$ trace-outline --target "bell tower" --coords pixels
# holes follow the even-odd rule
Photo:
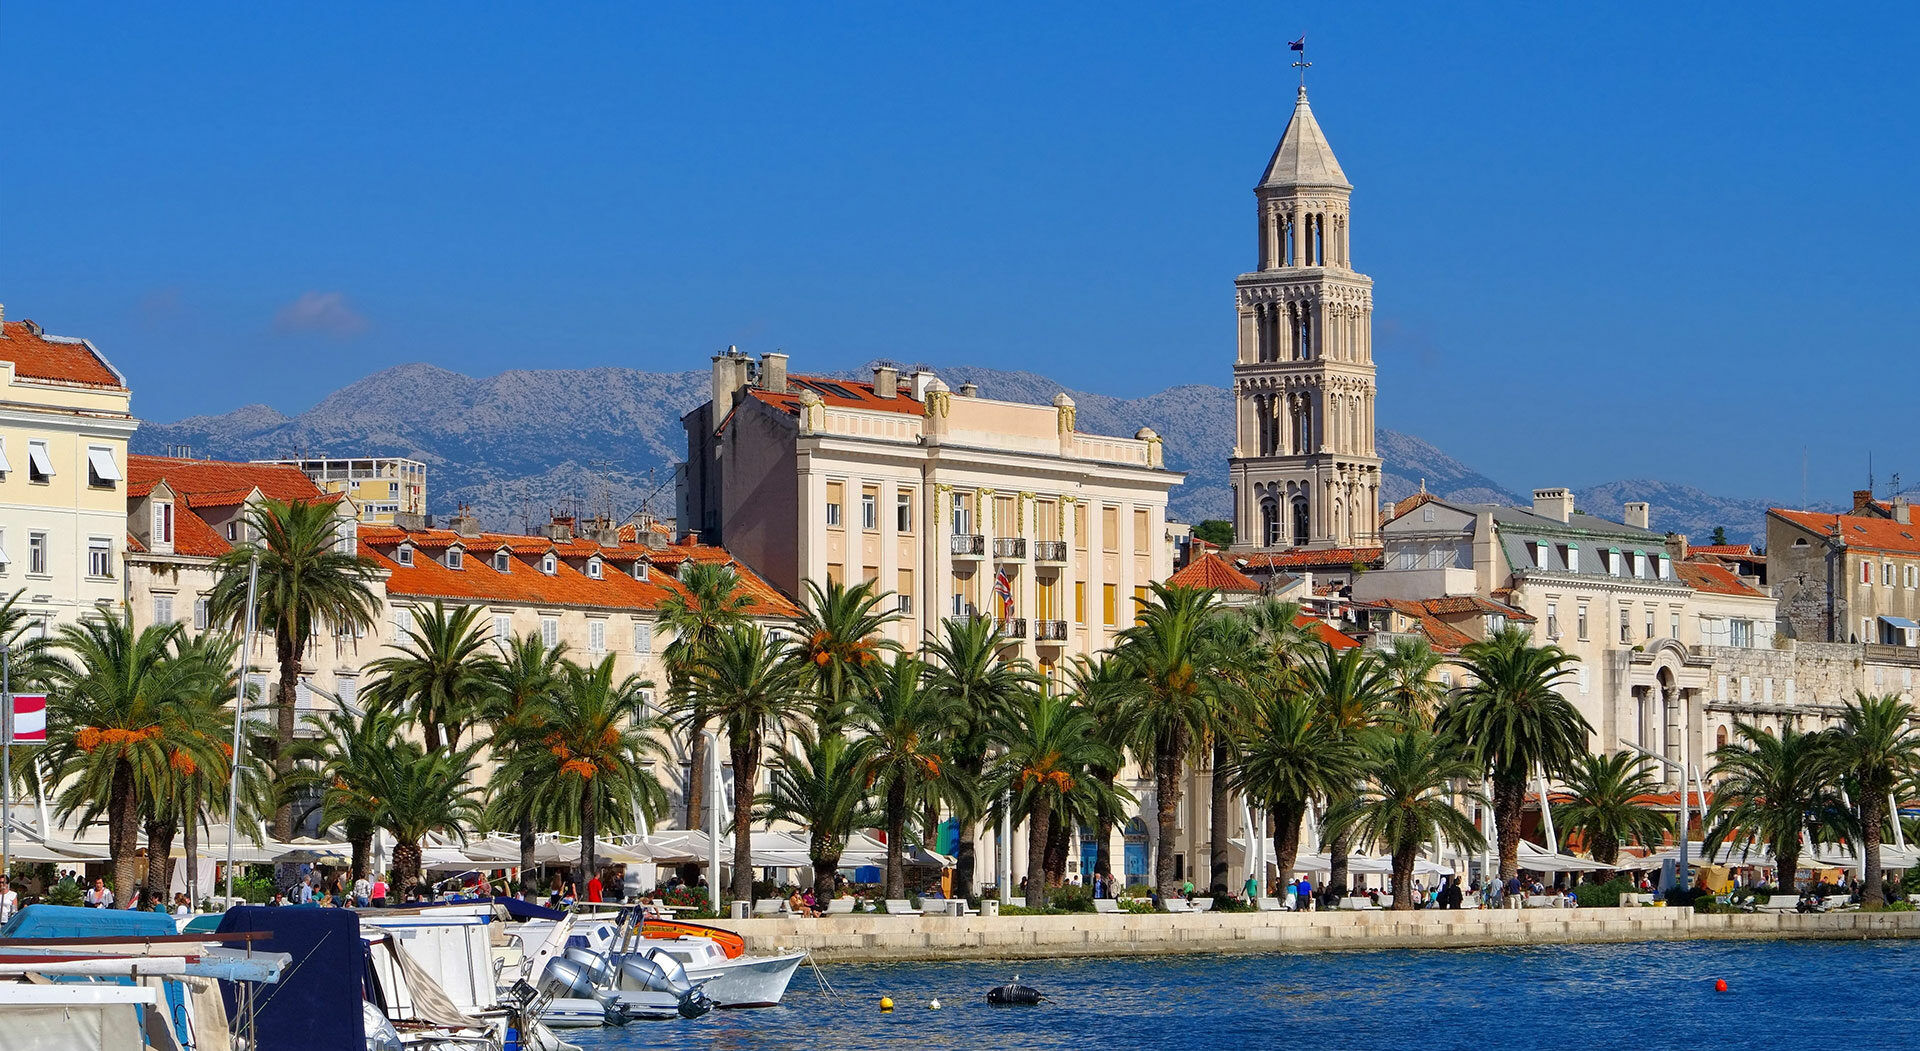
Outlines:
[[[1235,278],[1239,349],[1233,370],[1237,417],[1236,448],[1229,466],[1237,550],[1362,546],[1377,543],[1380,470],[1374,439],[1375,369],[1371,353],[1371,279],[1353,269],[1349,231],[1350,185],[1310,108],[1303,83],[1292,117],[1256,191],[1257,269]]]

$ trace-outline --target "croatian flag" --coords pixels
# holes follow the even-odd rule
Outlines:
[[[11,695],[11,741],[17,743],[46,743],[46,695],[19,695]]]
[[[1304,52],[1304,47],[1306,36],[1304,35],[1295,41],[1289,43],[1290,50],[1298,52]]]

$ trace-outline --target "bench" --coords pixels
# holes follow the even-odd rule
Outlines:
[[[1287,911],[1277,897],[1260,897],[1255,900],[1256,911],[1267,912]]]
[[[786,899],[765,899],[754,903],[752,915],[757,918],[762,917],[783,917],[791,914]]]
[[[1819,907],[1820,911],[1838,911],[1855,907],[1852,902],[1850,895],[1827,895],[1820,900]]]
[[[951,899],[935,898],[933,899],[923,899],[921,914],[931,916],[947,916],[962,917],[967,914],[966,899]]]
[[[1094,912],[1104,914],[1117,914],[1123,912],[1117,900],[1101,898],[1093,900]]]
[[[1163,901],[1165,909],[1168,913],[1191,913],[1196,911],[1189,900],[1181,898],[1168,898]]]
[[[843,915],[852,914],[857,900],[853,898],[836,898],[829,902],[827,907],[824,911],[824,915]]]
[[[1756,911],[1765,912],[1797,912],[1799,903],[1799,896],[1795,894],[1772,894],[1764,902],[1756,905]]]
[[[910,899],[885,899],[885,907],[888,915],[919,915],[913,907]]]
[[[1190,899],[1190,903],[1194,912],[1206,912],[1211,910],[1215,900],[1211,897],[1197,897]]]
[[[1363,911],[1377,908],[1369,897],[1343,897],[1338,901],[1337,909],[1344,911]]]
[[[1527,908],[1557,908],[1562,907],[1564,899],[1561,895],[1529,895],[1524,898],[1523,905]]]

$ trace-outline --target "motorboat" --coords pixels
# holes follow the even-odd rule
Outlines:
[[[626,1024],[630,1021],[698,1017],[714,1008],[697,980],[690,979],[683,967],[671,957],[616,959],[613,949],[621,935],[615,921],[567,914],[555,920],[537,920],[517,925],[508,932],[507,944],[493,947],[502,991],[522,982],[536,990],[539,1018],[550,1027],[571,1028]]]
[[[701,990],[720,1008],[751,1008],[778,1006],[794,973],[808,955],[804,950],[766,956],[729,956],[721,945],[712,940],[695,936],[683,936],[669,940],[648,940],[646,952],[667,956],[684,967],[687,979],[702,983]]]

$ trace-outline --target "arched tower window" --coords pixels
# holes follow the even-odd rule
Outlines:
[[[1273,498],[1267,497],[1262,500],[1260,509],[1262,545],[1268,547],[1276,546],[1281,542],[1280,525],[1277,504]]]
[[[1305,546],[1310,542],[1311,534],[1309,504],[1306,496],[1296,496],[1292,503],[1292,522],[1293,546]]]

